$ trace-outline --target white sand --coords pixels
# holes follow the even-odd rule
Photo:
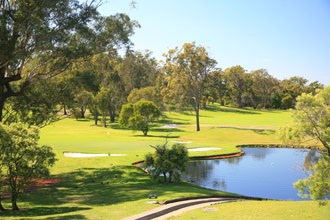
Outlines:
[[[175,141],[170,141],[172,142],[185,144],[189,144],[193,142],[189,141],[177,141],[173,140]]]
[[[179,126],[176,124],[167,124],[161,127],[159,128],[176,128]]]
[[[188,149],[189,152],[194,152],[205,151],[220,150],[221,150],[221,148],[207,147],[209,148],[205,147],[207,148],[198,148]]]
[[[65,157],[78,158],[96,157],[100,157],[115,156],[126,156],[126,154],[98,154],[84,153],[68,152],[63,152],[63,154]]]

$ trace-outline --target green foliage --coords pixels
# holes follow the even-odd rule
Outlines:
[[[124,127],[130,128],[134,130],[139,130],[143,132],[144,136],[147,136],[147,134],[149,130],[149,123],[156,119],[160,116],[161,113],[159,109],[154,103],[150,101],[140,100],[140,101],[134,104],[130,104],[130,103],[123,105],[122,108],[119,118],[119,124]]]
[[[81,3],[76,0],[69,0],[65,1],[61,0],[32,0],[28,1],[24,0],[2,0],[0,4],[1,11],[0,16],[0,31],[1,29],[0,41],[0,79],[0,122],[2,119],[2,110],[7,98],[23,94],[28,86],[41,80],[51,78],[66,71],[71,65],[75,61],[100,53],[115,49],[124,45],[130,45],[129,37],[133,34],[134,28],[139,26],[135,21],[131,21],[127,15],[123,14],[118,14],[111,16],[104,17],[97,11],[98,1],[92,1],[89,3]],[[33,63],[34,68],[26,68]]]
[[[282,109],[288,109],[293,107],[293,103],[294,103],[293,97],[289,94],[285,94],[283,98],[281,100],[281,105]]]
[[[150,153],[145,156],[145,166],[150,167],[151,176],[156,179],[159,179],[161,174],[163,177],[163,181],[166,183],[170,183],[173,181],[179,181],[180,179],[181,173],[185,171],[189,159],[188,152],[184,145],[179,143],[175,144],[170,148],[167,147],[167,142],[161,145],[150,146],[155,149],[155,153],[153,154]]]
[[[21,124],[11,124],[10,126],[0,125],[0,134],[1,138],[0,147],[1,154],[0,155],[0,168],[4,174],[5,183],[9,188],[11,196],[12,206],[13,210],[18,210],[17,201],[18,196],[23,193],[27,186],[31,184],[33,178],[41,178],[49,175],[49,167],[55,163],[55,155],[50,147],[46,146],[38,146],[39,135],[39,131],[37,127],[32,127],[28,128]]]
[[[161,94],[160,93],[155,86],[150,86],[139,89],[134,89],[132,90],[127,98],[127,100],[129,103],[133,103],[133,104],[143,99],[148,101],[152,101],[154,103],[160,108],[164,108],[164,106]]]
[[[166,62],[163,68],[163,71],[166,76],[165,82],[163,86],[162,93],[165,98],[164,100],[176,103],[181,102],[185,104],[190,104],[194,108],[196,119],[196,130],[200,132],[199,114],[200,106],[206,87],[208,79],[208,75],[214,70],[217,63],[215,60],[210,58],[205,48],[201,46],[196,46],[195,42],[191,43],[185,43],[180,50],[177,48],[169,50],[166,55]]]
[[[239,108],[243,107],[243,95],[246,90],[246,72],[243,67],[239,66],[234,66],[224,70],[225,75],[228,81],[228,87],[232,100],[236,103]]]
[[[85,118],[85,113],[87,109],[87,107],[91,105],[93,101],[93,94],[90,92],[85,90],[81,90],[77,93],[75,97],[75,101],[80,109],[80,113],[81,113],[80,117],[83,118]]]
[[[293,115],[294,119],[294,123],[292,126],[284,128],[282,131],[282,139],[286,142],[295,141],[299,141],[306,137],[310,137],[319,142],[324,147],[325,153],[322,159],[312,169],[313,173],[309,178],[298,181],[294,186],[299,189],[300,194],[305,197],[308,196],[314,199],[321,199],[326,197],[329,195],[330,183],[330,165],[329,161],[330,151],[330,144],[329,146],[330,138],[330,85],[321,90],[318,90],[315,95],[303,93],[302,95],[297,98],[296,108]]]
[[[330,199],[330,157],[328,156],[323,156],[318,162],[312,169],[312,175],[308,178],[297,181],[294,185],[294,187],[298,189],[299,193],[300,196],[304,198],[312,198],[313,200],[326,199]],[[324,201],[320,201],[320,204],[325,204]]]

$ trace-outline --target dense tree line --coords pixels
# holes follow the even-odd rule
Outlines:
[[[296,98],[304,92],[315,94],[316,90],[324,86],[318,82],[309,83],[306,79],[297,76],[282,80],[277,79],[269,74],[265,69],[254,70],[249,72],[239,65],[227,68],[223,70],[216,67],[217,62],[208,56],[206,49],[193,43],[186,43],[182,47],[170,50],[165,56],[165,61],[158,62],[152,57],[150,52],[138,52],[129,50],[123,55],[119,55],[118,51],[113,49],[94,55],[88,60],[77,60],[61,74],[44,80],[36,80],[24,89],[24,93],[7,99],[3,111],[3,123],[22,122],[38,125],[42,125],[53,119],[56,113],[60,110],[65,114],[69,112],[77,118],[84,118],[87,109],[93,116],[97,125],[100,116],[104,127],[109,123],[115,122],[123,104],[128,103],[135,103],[143,99],[154,102],[161,110],[170,109],[178,110],[191,109],[195,111],[197,130],[199,130],[199,110],[207,107],[207,103],[214,103],[241,108],[246,107],[269,109],[288,109],[294,107]],[[30,71],[29,66],[35,66],[34,60],[27,64],[26,72]]]

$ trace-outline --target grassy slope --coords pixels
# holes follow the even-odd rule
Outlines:
[[[277,220],[290,219],[309,220],[311,219],[316,220],[322,220],[329,219],[330,213],[330,208],[329,204],[326,206],[318,206],[318,203],[314,202],[295,202],[273,201],[256,202],[252,201],[248,201],[244,202],[239,202],[233,203],[219,204],[205,208],[193,210],[176,217],[169,218],[172,220],[197,220],[201,219],[216,220],[220,219],[233,220]]]
[[[19,213],[0,213],[0,217],[6,217],[15,219],[20,216],[24,219],[28,217],[32,219],[102,219],[106,218],[119,219],[155,207],[156,205],[146,203],[148,194],[156,192],[159,196],[158,201],[186,196],[217,194],[223,193],[204,189],[187,184],[164,185],[152,183],[147,176],[138,169],[129,165],[133,162],[141,160],[146,153],[152,150],[148,145],[163,143],[166,137],[171,141],[180,140],[193,142],[186,146],[190,148],[199,147],[219,147],[218,151],[194,153],[190,156],[231,153],[239,151],[234,147],[238,144],[253,143],[279,143],[278,137],[275,131],[278,127],[286,124],[290,119],[290,113],[285,111],[264,111],[242,110],[231,108],[221,108],[213,106],[207,111],[201,111],[201,132],[195,132],[194,115],[189,112],[183,113],[167,113],[159,124],[151,131],[147,137],[141,136],[140,132],[133,133],[132,131],[121,129],[115,123],[108,128],[94,126],[92,120],[84,120],[78,121],[71,119],[64,119],[54,123],[42,129],[40,143],[51,145],[56,153],[59,160],[52,170],[52,174],[63,179],[63,182],[24,196],[20,205],[24,210]],[[86,158],[63,158],[63,151],[99,153],[124,153],[128,155],[124,157]],[[180,126],[175,129],[160,129],[159,127],[168,123],[175,123]]]

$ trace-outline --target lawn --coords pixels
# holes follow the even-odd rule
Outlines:
[[[290,121],[291,113],[287,111],[259,110],[229,108],[212,105],[206,110],[201,110],[201,132],[195,132],[195,115],[191,112],[176,113],[178,112],[165,113],[159,122],[154,124],[154,128],[144,137],[142,133],[120,128],[116,123],[112,124],[107,128],[100,126],[95,126],[92,119],[78,120],[67,118],[62,119],[42,128],[40,143],[52,146],[58,158],[56,165],[51,169],[52,177],[61,179],[61,182],[23,195],[18,202],[23,211],[0,213],[0,218],[15,219],[118,219],[139,213],[157,206],[149,203],[148,195],[154,193],[158,195],[157,201],[190,196],[213,195],[231,195],[228,193],[204,189],[187,183],[169,184],[169,185],[152,182],[149,177],[139,169],[131,165],[134,162],[143,160],[145,154],[153,150],[150,145],[164,143],[167,137],[169,144],[179,141],[186,141],[188,148],[205,147],[216,147],[220,150],[190,153],[190,156],[197,156],[234,153],[238,152],[236,145],[241,144],[280,143],[277,131],[280,126],[284,126]],[[125,154],[127,156],[87,158],[68,158],[63,156],[63,151],[93,153]],[[305,204],[309,207],[316,203],[287,202],[288,207],[296,208],[296,204]],[[179,125],[175,128],[161,128],[169,123]],[[5,200],[4,205],[9,208],[9,201]]]
[[[252,201],[244,201],[242,202],[237,202],[213,205],[208,207],[194,210],[184,213],[179,216],[169,218],[172,220],[198,220],[202,219],[213,220],[223,219],[230,220],[281,220],[285,219],[314,220],[324,220],[329,219],[330,213],[330,209],[329,205],[325,206],[319,206],[317,202],[306,201],[302,202],[278,201],[264,201],[260,202]]]

